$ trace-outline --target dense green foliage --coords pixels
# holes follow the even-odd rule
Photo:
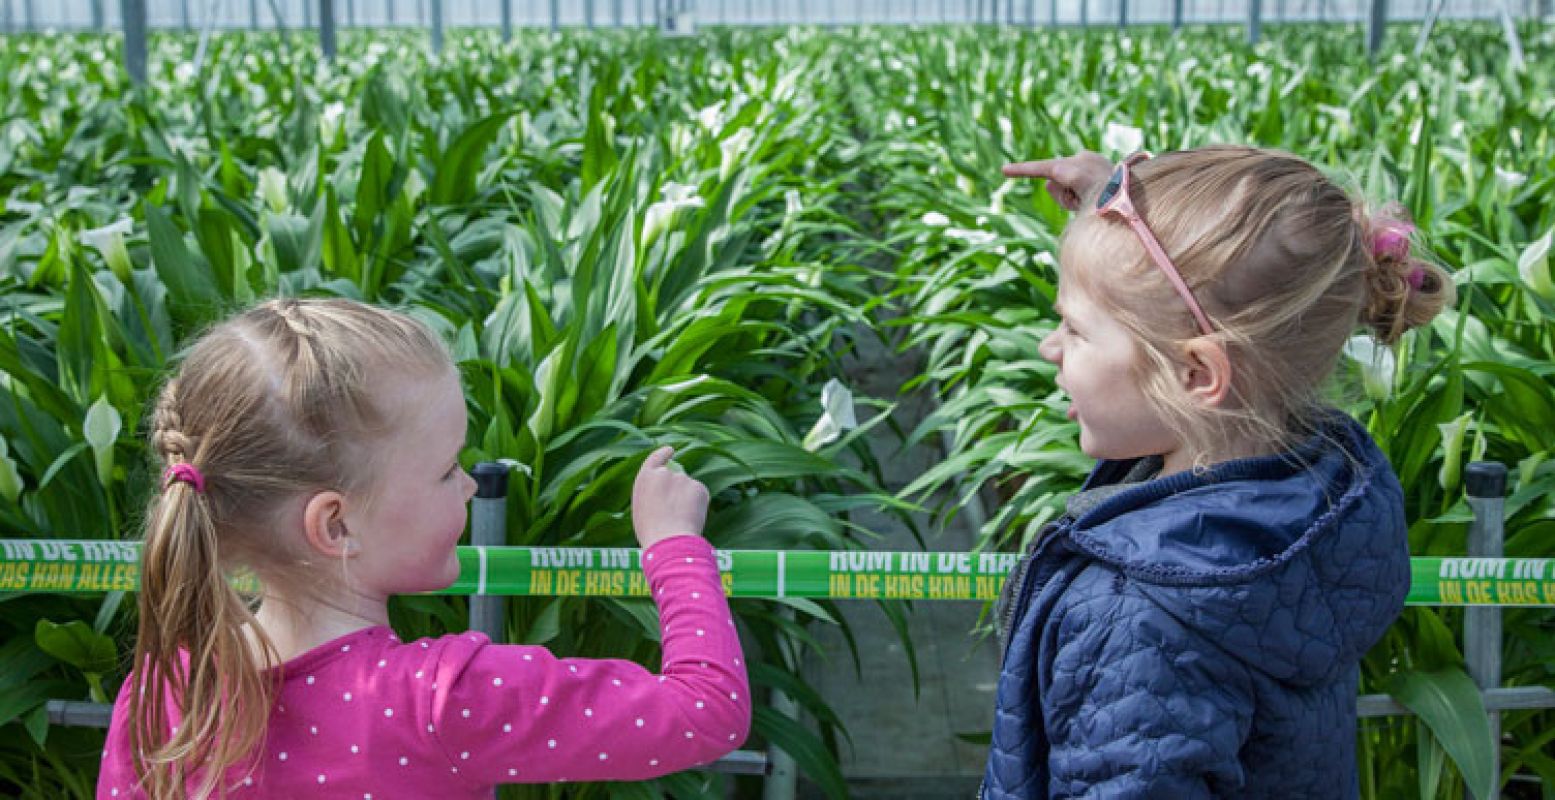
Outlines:
[[[1055,32],[975,29],[712,32],[683,41],[633,33],[524,34],[508,46],[486,31],[454,36],[440,59],[409,33],[346,36],[339,67],[321,63],[305,37],[220,35],[200,54],[193,38],[155,38],[149,87],[127,86],[113,40],[94,36],[0,39],[0,375],[11,399],[0,410],[0,537],[131,538],[151,479],[137,424],[180,343],[232,308],[273,293],[334,293],[407,308],[446,334],[463,369],[472,416],[467,461],[514,458],[509,525],[511,544],[628,544],[629,479],[650,442],[670,442],[715,494],[711,536],[719,547],[864,547],[849,510],[937,502],[947,515],[978,490],[1001,498],[983,531],[986,547],[1015,548],[1054,512],[1088,467],[1036,343],[1052,324],[1053,250],[1065,214],[1039,189],[999,178],[1000,163],[1090,149],[1170,149],[1226,140],[1281,147],[1310,158],[1376,200],[1403,199],[1463,295],[1459,308],[1406,338],[1394,361],[1361,356],[1336,397],[1377,435],[1405,483],[1416,555],[1462,554],[1467,516],[1459,476],[1464,460],[1486,456],[1513,466],[1508,555],[1555,556],[1555,289],[1547,258],[1555,183],[1555,36],[1528,29],[1529,70],[1509,71],[1494,28],[1445,27],[1420,61],[1400,53],[1369,64],[1354,29],[1280,28],[1255,49],[1228,31]],[[0,791],[47,798],[90,795],[100,733],[48,726],[40,703],[48,697],[112,698],[134,616],[122,597],[0,596]],[[1365,690],[1456,698],[1424,720],[1366,721],[1361,736],[1365,797],[1457,795],[1464,779],[1485,787],[1491,741],[1474,735],[1477,697],[1462,694],[1458,609],[1412,609],[1365,662]],[[927,367],[901,391],[937,393],[941,410],[903,438],[914,448],[948,432],[949,454],[894,499],[856,432],[828,444],[805,443],[822,388],[859,335],[881,336]],[[843,729],[789,666],[814,641],[772,601],[736,602],[759,687],[785,689],[804,707],[808,728],[759,712],[756,746],[783,745],[830,794],[846,792],[833,755]],[[653,608],[644,601],[524,600],[511,604],[509,635],[575,655],[655,657]],[[1507,613],[1507,683],[1555,684],[1555,624],[1546,610]],[[1516,771],[1555,787],[1555,714],[1506,713],[1502,781]],[[412,636],[464,627],[461,599],[399,598],[395,624]],[[679,797],[720,792],[719,780],[687,774],[660,783]],[[790,600],[803,622],[835,619],[829,605]],[[588,796],[650,796],[646,786],[577,788]],[[860,398],[878,409],[864,424],[891,422],[892,404]],[[556,789],[512,789],[511,796],[552,796]]]

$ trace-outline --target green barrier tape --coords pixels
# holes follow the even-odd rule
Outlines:
[[[718,559],[725,592],[732,597],[755,598],[796,597],[841,599],[994,600],[1018,555],[1005,553],[719,550]],[[435,594],[612,597],[648,596],[648,588],[640,568],[641,551],[635,548],[462,547],[457,548],[462,571],[455,584]],[[68,540],[0,540],[0,592],[84,593],[137,588],[139,544],[131,542]],[[1555,559],[1413,557],[1412,584],[1406,603],[1413,605],[1455,605],[1555,607]]]

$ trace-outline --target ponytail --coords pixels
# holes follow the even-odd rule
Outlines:
[[[151,800],[224,796],[228,771],[248,761],[263,741],[278,682],[262,670],[256,656],[263,654],[266,667],[275,661],[273,647],[231,582],[222,557],[209,492],[220,492],[219,482],[209,489],[193,461],[178,460],[190,450],[184,437],[166,427],[177,383],[170,383],[158,408],[158,429],[152,439],[173,462],[161,496],[152,503],[146,527],[140,568],[139,625],[130,694],[129,735],[137,775]],[[180,720],[173,726],[168,711],[178,709]]]

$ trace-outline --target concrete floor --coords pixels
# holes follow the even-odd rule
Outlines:
[[[910,800],[974,797],[983,770],[987,745],[964,741],[957,734],[986,735],[991,726],[998,661],[997,642],[973,631],[984,605],[969,601],[917,601],[910,608],[909,629],[919,668],[919,689],[915,697],[909,663],[898,635],[880,608],[871,601],[850,601],[841,605],[859,647],[861,679],[839,630],[826,626],[812,627],[829,658],[810,657],[805,664],[805,678],[820,691],[852,735],[851,750],[844,742],[842,768],[853,797]],[[871,343],[848,365],[854,396],[894,399],[903,380],[918,373],[919,364],[903,362],[887,350]],[[904,453],[895,434],[882,425],[872,432],[871,449],[885,468],[886,490],[896,492],[942,457],[937,437]],[[919,550],[911,532],[896,518],[883,514],[858,514],[857,522],[883,536],[870,547],[879,550]],[[962,515],[945,531],[934,533],[926,514],[916,520],[927,537],[927,550],[964,552],[973,546],[973,530]],[[910,432],[934,404],[921,395],[899,406],[895,414],[900,428]],[[818,788],[801,779],[799,795],[805,798],[824,798]]]

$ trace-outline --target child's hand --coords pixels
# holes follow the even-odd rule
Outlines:
[[[1061,158],[1006,164],[1001,170],[1006,177],[1027,177],[1047,180],[1047,190],[1059,204],[1072,212],[1078,211],[1083,200],[1097,196],[1101,187],[1111,175],[1114,166],[1098,153],[1083,151],[1074,155]]]
[[[674,454],[674,448],[666,446],[656,450],[647,457],[639,471],[633,487],[632,510],[633,525],[640,546],[646,550],[659,541],[678,535],[702,535],[710,495],[705,486],[691,477],[670,468],[668,463]]]

